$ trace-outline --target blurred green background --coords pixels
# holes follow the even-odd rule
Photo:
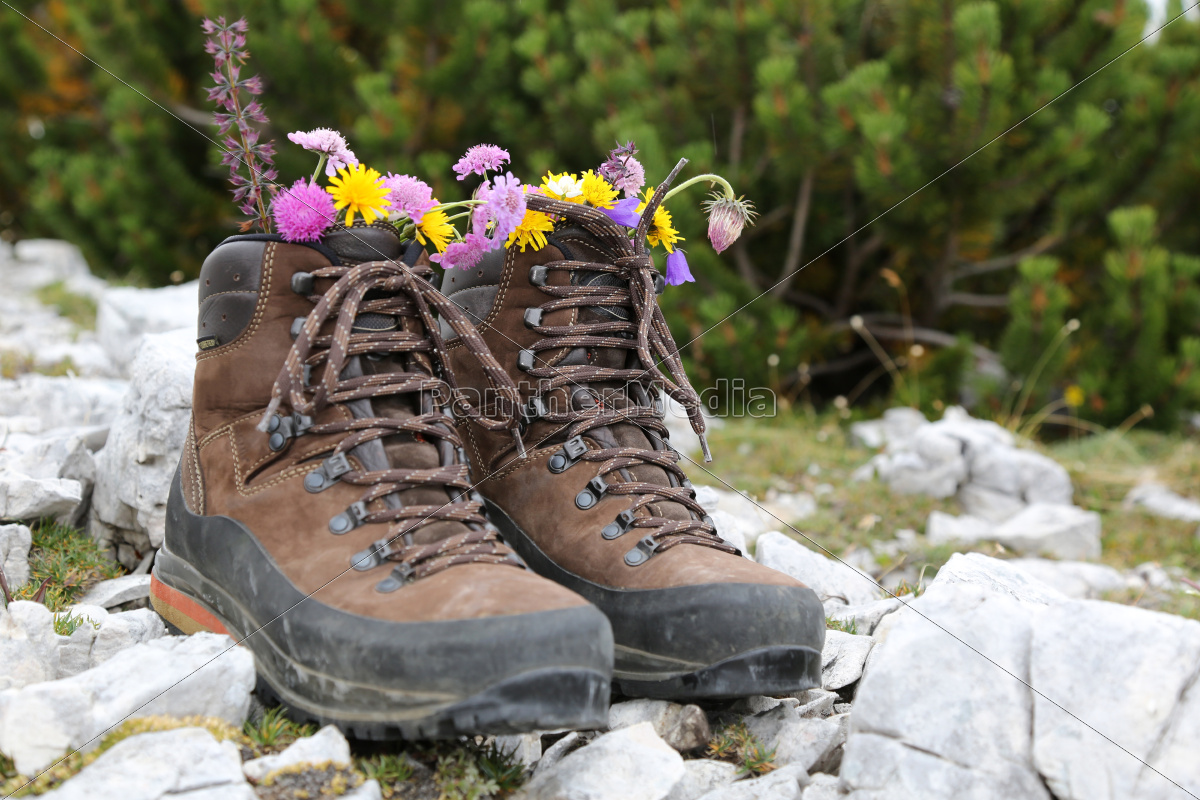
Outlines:
[[[836,0],[618,2],[614,0],[406,2],[287,0],[53,0],[15,3],[24,12],[196,128],[212,135],[203,16],[245,16],[250,24],[248,74],[261,74],[282,183],[307,174],[313,159],[286,141],[286,132],[328,125],[345,133],[359,158],[374,168],[418,174],[445,200],[467,193],[448,168],[471,143],[492,142],[511,150],[517,175],[533,183],[546,171],[593,169],[616,140],[635,140],[652,183],[684,156],[690,173],[720,171],[763,215],[735,247],[718,258],[704,239],[703,191],[671,202],[697,282],[667,291],[663,301],[679,342],[684,348],[698,386],[736,378],[775,389],[784,403],[829,403],[866,409],[898,400],[932,412],[964,399],[992,417],[1113,427],[1132,420],[1168,429],[1200,407],[1200,229],[1195,223],[1200,171],[1200,22],[1182,18],[1007,134],[1010,128],[1135,44],[1146,33],[1149,10],[1142,0]],[[240,223],[216,146],[7,9],[0,9],[0,237],[59,237],[80,244],[95,271],[110,278],[151,285],[194,277],[205,254]],[[728,320],[724,317],[774,285],[766,295]],[[947,170],[998,136],[997,140],[947,175]]]

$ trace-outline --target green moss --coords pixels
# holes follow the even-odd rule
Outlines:
[[[16,593],[15,599],[33,599],[44,583],[45,589],[43,601],[51,610],[58,611],[74,602],[93,585],[101,580],[117,577],[123,573],[121,566],[107,559],[104,551],[83,531],[47,520],[32,525],[32,547],[30,553],[30,581]]]
[[[268,708],[257,722],[246,721],[242,730],[254,747],[257,754],[264,755],[280,751],[299,738],[309,736],[316,732],[315,725],[298,723],[287,717],[286,712],[282,707]]]
[[[56,282],[37,289],[35,295],[39,301],[45,305],[55,308],[59,314],[69,319],[81,328],[91,330],[95,329],[97,310],[97,304],[92,298],[72,292],[61,282]]]

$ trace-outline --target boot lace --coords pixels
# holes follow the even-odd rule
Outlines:
[[[492,419],[470,405],[440,361],[446,348],[432,313],[435,309],[479,360],[503,404],[513,409],[520,399],[515,385],[462,312],[428,283],[429,267],[410,267],[395,261],[375,261],[352,266],[330,266],[313,271],[314,279],[334,279],[333,285],[321,295],[309,295],[316,305],[305,319],[273,386],[272,397],[258,429],[265,432],[278,425],[280,407],[285,401],[292,409],[292,433],[346,434],[322,463],[316,482],[330,478],[366,488],[359,501],[329,522],[332,533],[344,533],[366,523],[387,523],[387,535],[354,557],[354,568],[364,571],[387,562],[397,562],[391,574],[377,589],[389,592],[411,581],[466,563],[510,564],[524,569],[524,563],[499,539],[498,532],[481,513],[481,497],[472,490],[463,445],[452,423],[447,404],[489,430],[511,430],[519,448],[524,451],[511,412]],[[354,469],[345,456],[360,445],[404,432],[438,447],[441,465],[435,468]],[[417,393],[416,414],[404,419],[376,416],[316,423],[311,420],[330,405],[408,393]],[[370,502],[419,486],[444,487],[451,501],[440,506],[385,503],[385,508],[367,509]],[[349,358],[367,356],[401,356],[409,368],[352,377],[343,375]],[[401,329],[361,332],[355,328],[355,319],[368,314],[421,319],[422,335]],[[430,543],[414,544],[413,535],[422,528],[445,520],[463,523],[468,531]],[[335,320],[331,334],[319,334],[330,319]],[[310,385],[307,376],[320,373],[320,379]]]
[[[637,352],[637,363],[633,367],[615,368],[586,364],[532,367],[526,372],[538,381],[538,392],[527,404],[538,418],[566,427],[567,440],[619,423],[631,423],[642,429],[656,449],[622,446],[583,450],[578,446],[569,458],[601,464],[599,474],[587,491],[635,497],[635,503],[602,532],[608,539],[632,529],[650,530],[625,559],[631,565],[645,562],[651,555],[684,544],[701,545],[740,555],[740,551],[717,536],[713,526],[679,464],[680,454],[669,445],[660,391],[679,402],[687,411],[692,428],[700,438],[706,461],[709,457],[700,397],[688,380],[677,347],[656,300],[656,283],[662,279],[645,248],[645,235],[653,215],[679,166],[649,201],[632,241],[625,230],[594,208],[531,194],[527,198],[528,207],[578,225],[615,256],[610,262],[559,260],[543,265],[550,271],[605,273],[619,279],[606,281],[615,285],[540,285],[540,290],[551,298],[541,305],[539,320],[554,310],[590,308],[625,309],[632,313],[610,315],[611,319],[562,325],[532,325],[544,338],[532,345],[533,353],[563,348],[609,348]],[[565,388],[568,398],[591,382],[623,382],[627,390],[615,397],[589,401],[581,408],[569,401],[564,409],[552,407],[541,399],[551,391]],[[681,520],[654,515],[638,516],[635,512],[661,501],[677,503],[689,510],[691,519]],[[669,485],[633,479],[627,468],[653,464],[668,473]],[[621,470],[624,481],[607,483],[603,477]]]

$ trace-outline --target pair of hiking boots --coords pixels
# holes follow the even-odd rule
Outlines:
[[[467,734],[606,727],[610,686],[625,695],[661,698],[719,698],[798,691],[819,684],[825,618],[814,592],[788,576],[751,562],[718,537],[680,467],[663,422],[662,392],[700,411],[656,302],[662,279],[624,231],[592,208],[530,196],[530,204],[559,218],[543,248],[496,250],[471,271],[447,271],[437,292],[423,247],[406,242],[386,223],[338,229],[316,244],[295,244],[267,234],[232,236],[207,257],[200,278],[199,346],[191,424],[169,501],[165,542],[155,561],[151,594],[156,611],[180,630],[225,632],[254,651],[261,685],[301,718],[334,723],[356,738],[441,738]]]

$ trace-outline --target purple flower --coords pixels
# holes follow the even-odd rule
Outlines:
[[[509,172],[505,175],[496,175],[490,183],[485,183],[477,193],[477,199],[485,201],[482,205],[476,207],[472,216],[473,230],[480,235],[484,234],[490,221],[496,223],[491,237],[492,249],[499,248],[522,221],[526,211],[525,193],[521,182]]]
[[[322,188],[301,178],[292,187],[278,193],[272,201],[271,212],[278,231],[287,242],[317,241],[336,219],[337,214],[333,197]]]
[[[511,158],[508,151],[491,144],[480,144],[469,148],[463,157],[453,166],[453,170],[459,175],[458,180],[464,180],[467,175],[472,174],[486,175],[487,171],[496,171]]]
[[[325,169],[326,175],[331,177],[337,174],[338,170],[358,163],[356,156],[348,147],[347,141],[339,132],[326,128],[318,128],[308,132],[300,131],[288,133],[288,139],[307,150],[316,152],[328,159]]]
[[[686,282],[693,282],[694,278],[691,273],[683,250],[677,248],[668,255],[666,265],[666,284],[673,286],[681,285]]]
[[[741,234],[744,227],[756,214],[751,203],[740,199],[733,199],[715,192],[712,200],[706,201],[704,206],[709,218],[708,237],[715,251],[721,253],[735,242]]]
[[[634,197],[644,184],[645,180],[644,168],[634,156],[638,152],[633,142],[631,141],[610,151],[608,159],[599,168],[599,173],[604,177],[616,188],[624,191],[627,197]]]
[[[436,253],[430,256],[430,260],[441,265],[445,269],[457,268],[464,269],[471,269],[477,264],[486,252],[492,249],[492,241],[480,234],[472,232],[466,235],[464,241],[450,243],[443,253]]]
[[[636,197],[628,197],[617,202],[612,209],[600,209],[600,211],[619,224],[628,227],[636,228],[640,221],[640,215],[636,210],[641,201]]]
[[[390,190],[387,198],[391,203],[390,211],[406,213],[414,224],[420,224],[425,213],[437,205],[437,201],[433,199],[431,187],[421,180],[409,175],[389,173],[384,180],[384,186]]]

